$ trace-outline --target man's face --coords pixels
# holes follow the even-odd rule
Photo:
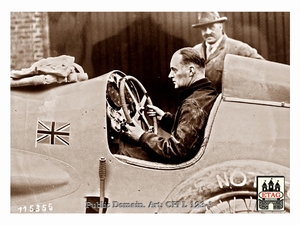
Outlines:
[[[205,25],[200,28],[201,29],[201,33],[204,40],[205,41],[210,44],[214,44],[222,35],[223,31],[223,24],[221,23],[215,23],[211,24]]]
[[[185,88],[189,86],[191,81],[190,72],[190,70],[188,66],[181,64],[182,55],[175,53],[172,57],[170,64],[170,68],[171,70],[168,76],[172,81],[174,83],[175,89],[181,88]]]

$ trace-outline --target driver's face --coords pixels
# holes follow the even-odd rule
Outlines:
[[[185,88],[189,86],[191,82],[190,71],[188,66],[181,64],[182,55],[175,53],[172,57],[170,64],[170,68],[171,70],[168,76],[172,81],[174,83],[175,89],[181,88]]]

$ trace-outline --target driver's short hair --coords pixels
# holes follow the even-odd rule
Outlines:
[[[187,65],[187,64],[192,63],[199,66],[201,68],[205,68],[205,59],[203,58],[201,58],[200,53],[199,55],[198,51],[191,47],[185,47],[180,49],[176,52],[181,55],[182,55],[182,64]]]

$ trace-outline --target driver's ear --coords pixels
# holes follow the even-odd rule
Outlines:
[[[190,77],[191,75],[192,77],[195,73],[195,68],[192,64],[189,68]]]

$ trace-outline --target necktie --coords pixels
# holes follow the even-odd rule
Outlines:
[[[212,53],[212,48],[213,48],[210,44],[207,48],[207,58],[209,58],[209,57]]]

